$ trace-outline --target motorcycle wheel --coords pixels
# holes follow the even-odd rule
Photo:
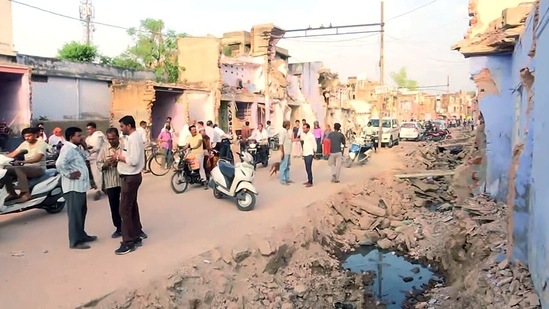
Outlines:
[[[446,134],[446,139],[452,139],[452,136],[448,134],[447,136]]]
[[[236,203],[237,209],[241,211],[250,211],[254,209],[256,201],[256,196],[252,192],[246,191],[247,192],[243,192],[243,198],[239,199],[237,196]]]
[[[214,198],[219,199],[223,198],[224,194],[215,187],[214,187],[212,191],[213,191],[213,194]]]
[[[187,190],[188,186],[188,184],[187,180],[183,176],[181,172],[177,172],[172,175],[171,182],[171,187],[174,192],[174,193],[179,194],[183,193]]]
[[[64,209],[65,205],[66,202],[64,201],[60,202],[57,202],[55,205],[44,209],[48,214],[55,214],[59,213]]]
[[[266,160],[262,162],[262,166],[265,167],[269,166],[268,165],[268,160]]]

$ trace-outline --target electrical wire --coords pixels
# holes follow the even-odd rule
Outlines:
[[[63,14],[39,7],[25,3],[15,0],[8,0],[11,2],[23,6],[30,8],[46,13],[60,17],[82,22],[86,22],[87,20]],[[131,28],[102,22],[93,21],[92,24],[97,25],[114,28],[127,31],[134,29],[138,32],[145,33],[160,35],[165,37],[169,36],[165,33],[161,33],[149,31],[144,31],[140,29]]]
[[[439,1],[440,0],[434,0],[430,2],[415,8],[411,10],[392,17],[386,21],[384,22],[386,23],[406,15],[410,14],[419,10],[435,3]]]

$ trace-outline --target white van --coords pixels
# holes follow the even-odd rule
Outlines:
[[[382,118],[382,145],[386,146],[390,148],[395,145],[399,144],[399,132],[400,130],[398,120],[394,118]],[[379,119],[373,118],[369,120],[369,124],[372,126],[367,128],[372,131],[373,136],[378,136]]]

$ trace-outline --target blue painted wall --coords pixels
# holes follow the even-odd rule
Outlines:
[[[549,249],[549,149],[549,55],[549,13],[549,0],[541,0],[539,7],[539,21],[535,25],[532,13],[526,23],[526,29],[511,55],[497,55],[471,58],[471,73],[475,75],[485,68],[489,69],[492,77],[499,90],[499,94],[486,94],[478,103],[485,119],[487,143],[487,192],[502,201],[507,201],[510,180],[514,184],[514,198],[513,229],[514,243],[513,254],[514,258],[528,263],[535,286],[544,308],[549,307]],[[521,70],[529,70],[535,79],[530,93],[527,85],[521,77]],[[510,171],[516,167],[516,174],[510,179]],[[528,55],[535,46],[535,54],[533,58]],[[529,93],[534,96],[529,103]],[[514,149],[517,159],[513,161]]]
[[[549,206],[549,138],[547,132],[549,132],[549,56],[549,0],[540,0],[539,21],[535,30],[537,37],[535,63],[535,79],[534,86],[535,102],[532,113],[531,122],[533,142],[531,180],[531,184],[528,201],[530,213],[528,240],[528,258],[534,284],[542,300],[542,304],[544,308],[549,306],[549,281]]]
[[[513,57],[510,55],[502,55],[471,58],[470,64],[473,76],[477,75],[484,69],[488,69],[499,93],[493,94],[487,92],[482,95],[479,104],[480,109],[484,117],[487,143],[486,152],[487,159],[486,184],[487,192],[500,200],[505,200],[507,195],[508,179],[508,170],[511,163],[511,156],[512,150],[511,139],[513,128],[512,124],[514,121],[514,110],[513,95],[511,90],[512,84],[511,74]]]

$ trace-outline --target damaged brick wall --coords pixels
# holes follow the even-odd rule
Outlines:
[[[126,115],[132,115],[138,123],[143,120],[151,124],[151,112],[155,97],[154,83],[150,81],[134,82],[122,81],[113,81],[111,88],[112,92],[111,124],[116,124],[120,118]]]

